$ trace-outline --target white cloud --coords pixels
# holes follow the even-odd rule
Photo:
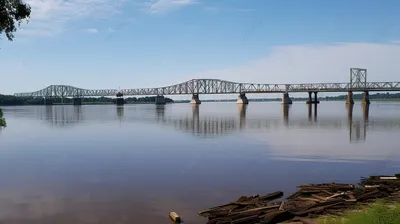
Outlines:
[[[274,84],[307,83],[330,82],[349,82],[349,73],[350,68],[366,68],[368,73],[368,81],[399,81],[400,63],[396,62],[400,55],[400,45],[396,44],[351,43],[332,43],[334,44],[310,45],[279,46],[271,48],[267,56],[245,64],[223,69],[207,71],[195,74],[190,76],[192,78],[216,78],[240,82],[248,82]]]
[[[96,29],[94,28],[93,28],[86,29],[86,32],[93,34],[99,33],[100,32]]]
[[[153,1],[146,2],[146,11],[152,14],[158,13],[162,13],[168,11],[180,8],[186,6],[194,4],[200,2],[197,0],[151,0]]]
[[[44,36],[55,35],[64,31],[65,25],[69,22],[89,17],[101,18],[115,14],[120,12],[116,9],[124,3],[123,1],[107,0],[31,0],[25,0],[32,8],[29,24],[23,27],[22,35],[37,35]]]

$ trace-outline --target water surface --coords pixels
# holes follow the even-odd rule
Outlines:
[[[168,223],[168,211],[174,211],[181,215],[186,223],[206,223],[204,219],[196,215],[199,210],[231,201],[242,195],[264,194],[283,189],[286,194],[293,192],[298,184],[326,181],[345,182],[357,182],[361,176],[386,173],[392,174],[400,171],[400,148],[398,144],[400,133],[400,103],[384,102],[372,102],[367,111],[357,102],[350,113],[343,102],[321,102],[315,115],[315,107],[310,111],[305,102],[297,102],[287,108],[276,102],[266,103],[251,102],[247,107],[239,106],[234,103],[204,103],[199,106],[184,104],[170,104],[165,106],[145,105],[127,105],[120,107],[112,105],[2,107],[9,126],[0,131],[0,223]]]

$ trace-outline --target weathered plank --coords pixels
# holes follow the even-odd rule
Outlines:
[[[175,212],[171,212],[170,211],[169,216],[173,221],[177,223],[181,222],[181,219],[179,215]]]

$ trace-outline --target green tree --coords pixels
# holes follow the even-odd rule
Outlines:
[[[17,31],[17,27],[19,27],[23,19],[24,20],[30,18],[31,8],[28,4],[25,3],[21,0],[0,0],[0,36],[3,32],[7,35],[6,36],[9,41],[12,41],[14,37],[14,33]]]
[[[6,122],[4,118],[3,117],[3,113],[1,107],[0,110],[0,127],[5,127],[6,126]]]

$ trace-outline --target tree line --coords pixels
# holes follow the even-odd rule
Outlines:
[[[0,105],[4,106],[23,105],[43,105],[45,100],[41,97],[18,97],[10,95],[0,95]],[[98,103],[101,104],[105,104],[109,103],[110,104],[115,103],[116,99],[107,97],[90,97],[81,99],[83,103],[94,104]],[[154,103],[156,98],[152,96],[150,97],[130,97],[124,99],[125,103]],[[73,98],[63,98],[65,99],[57,98],[51,98],[52,104],[73,104]],[[167,103],[173,103],[174,101],[169,98],[165,98]]]
[[[1,107],[0,109],[0,128],[3,127],[4,127],[6,126],[6,122],[4,118],[3,117],[3,113]]]
[[[379,100],[388,99],[386,100],[395,99],[400,99],[400,93],[393,93],[385,92],[387,93],[382,93],[370,94],[369,97],[370,100]],[[341,95],[339,96],[325,97],[326,100],[346,100],[348,96],[349,95]],[[363,98],[363,94],[359,93],[361,94],[353,94],[353,99],[356,100],[360,100]]]

